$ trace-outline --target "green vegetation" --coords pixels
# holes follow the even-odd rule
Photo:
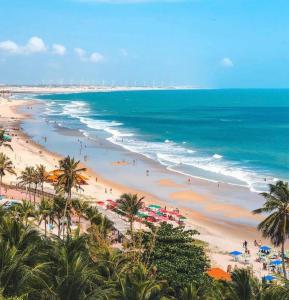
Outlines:
[[[274,300],[288,300],[289,284],[284,278],[277,284],[267,284],[255,278],[248,269],[235,270],[232,274],[232,281],[217,281],[209,277],[206,272],[210,263],[205,253],[203,244],[194,238],[199,234],[194,230],[186,230],[183,226],[175,227],[164,222],[156,226],[148,224],[147,230],[134,230],[133,224],[139,211],[143,204],[143,199],[137,195],[125,194],[118,201],[119,209],[127,216],[130,224],[130,232],[122,239],[122,243],[116,243],[115,229],[112,222],[87,203],[72,197],[72,189],[79,189],[86,179],[80,174],[84,169],[79,167],[79,162],[69,157],[60,162],[57,179],[54,183],[56,192],[55,196],[50,198],[44,197],[43,186],[48,177],[44,166],[27,167],[19,178],[22,185],[29,187],[26,201],[6,207],[0,205],[0,299],[63,300],[214,300]],[[266,202],[263,207],[254,213],[268,212],[272,213],[258,226],[265,236],[270,238],[274,243],[282,246],[288,237],[288,185],[280,182],[270,188],[270,193],[264,195]],[[42,192],[42,197],[36,197],[37,186]],[[78,226],[71,227],[72,217]],[[79,224],[87,224],[85,231]],[[34,196],[32,204],[31,190]]]
[[[265,238],[270,238],[271,242],[276,246],[281,246],[283,271],[285,279],[287,279],[287,276],[285,268],[285,243],[289,236],[289,191],[288,184],[281,181],[278,181],[275,185],[269,184],[270,192],[268,193],[261,193],[266,200],[263,207],[252,211],[256,214],[265,213],[270,214],[259,224],[258,228],[262,233]]]
[[[1,194],[2,180],[6,173],[15,174],[14,168],[12,163],[10,159],[5,154],[1,153],[0,154],[0,196]]]

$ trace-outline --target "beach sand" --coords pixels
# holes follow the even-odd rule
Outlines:
[[[192,190],[193,186],[189,188],[185,181],[183,184],[166,177],[156,179],[156,184],[160,189],[164,189],[169,193],[170,202],[165,202],[161,199],[158,199],[153,193],[129,187],[112,180],[104,179],[102,175],[87,168],[86,177],[87,175],[89,185],[85,187],[85,191],[77,196],[90,200],[94,203],[99,200],[116,199],[125,192],[137,193],[144,196],[146,204],[158,204],[169,209],[173,209],[178,205],[182,214],[188,218],[186,223],[188,228],[197,229],[200,234],[197,238],[209,244],[208,247],[208,254],[211,260],[212,266],[218,266],[226,270],[228,264],[237,264],[240,268],[241,264],[233,262],[227,252],[229,251],[238,250],[242,251],[242,242],[247,239],[252,255],[258,250],[253,245],[253,241],[262,239],[254,226],[247,225],[234,222],[234,218],[245,217],[256,221],[260,220],[257,217],[252,215],[250,211],[240,206],[228,203],[223,203],[214,199],[214,191],[211,184],[207,184],[203,181],[197,184],[210,191],[205,194]],[[25,167],[33,165],[42,164],[49,170],[55,169],[58,164],[58,160],[62,158],[59,154],[51,152],[31,140],[20,130],[12,130],[13,140],[12,142],[13,152],[7,148],[2,147],[0,151],[7,154],[13,162],[18,176]],[[25,118],[30,118],[29,111],[32,109],[26,109],[27,113],[19,113],[19,107],[25,108],[31,107],[38,102],[27,100],[18,100],[8,101],[2,98],[0,101],[0,127],[9,128],[16,128],[20,129],[21,123]],[[179,206],[182,202],[188,202],[202,206],[202,210],[208,214],[195,210],[196,209]],[[16,177],[12,175],[7,175],[2,180],[7,183],[16,183]],[[125,168],[130,167],[127,163],[119,163],[112,161],[108,163],[114,168],[121,166]],[[261,274],[259,263],[252,262],[257,276]],[[209,214],[216,211],[222,213],[223,218],[215,218]],[[110,211],[100,210],[117,221],[119,216],[113,216]],[[53,188],[47,185],[45,188],[48,191]],[[226,193],[226,187],[224,187],[224,193]]]

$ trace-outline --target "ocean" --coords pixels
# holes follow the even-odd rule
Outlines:
[[[100,92],[64,94],[39,95],[35,97],[44,101],[45,109],[41,112],[41,116],[51,123],[56,123],[60,126],[78,130],[92,139],[96,136],[101,136],[110,142],[133,152],[141,154],[166,166],[169,170],[204,179],[248,187],[252,191],[263,191],[267,189],[267,184],[274,182],[279,179],[289,181],[289,89],[225,89],[223,90],[167,90]]]

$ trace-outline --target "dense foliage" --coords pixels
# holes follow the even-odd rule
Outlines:
[[[177,227],[175,228],[170,224],[164,222],[157,228],[156,228],[151,232],[147,233],[145,238],[147,247],[144,255],[151,265],[156,268],[158,278],[166,279],[173,288],[177,291],[194,282],[198,286],[203,284],[208,281],[208,277],[205,275],[205,271],[209,265],[203,248],[194,244],[193,236],[199,233],[196,231],[190,230],[186,230],[182,227]]]
[[[275,300],[289,300],[289,284],[280,280],[279,284],[266,284],[253,276],[249,270],[243,269],[234,271],[230,282],[216,281],[208,277],[206,273],[209,263],[203,247],[199,245],[195,239],[196,231],[173,226],[164,222],[157,226],[149,226],[147,230],[134,231],[133,225],[139,209],[143,206],[142,199],[137,195],[125,194],[118,200],[119,208],[130,222],[130,232],[123,239],[121,244],[114,244],[115,240],[113,223],[100,213],[97,208],[77,199],[72,199],[72,189],[78,189],[86,180],[80,173],[84,168],[78,168],[78,162],[68,157],[60,162],[60,167],[57,171],[60,175],[55,185],[57,193],[53,198],[44,198],[43,184],[46,180],[47,172],[43,166],[27,167],[20,176],[20,184],[28,187],[27,201],[8,206],[0,205],[0,299],[21,300],[173,300]],[[275,243],[283,245],[287,238],[288,212],[288,185],[279,182],[268,194],[264,195],[267,201],[262,209],[254,211],[258,213],[265,211],[271,214],[258,228]],[[8,158],[2,156],[2,175],[13,170]],[[89,225],[86,231],[82,230],[80,226],[71,228],[72,218]],[[42,190],[36,199],[37,186]],[[271,230],[275,226],[277,230]]]

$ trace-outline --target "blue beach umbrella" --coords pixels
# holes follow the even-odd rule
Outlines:
[[[231,254],[229,255],[237,256],[242,254],[243,253],[238,251],[234,251],[229,253]]]
[[[267,251],[272,249],[268,246],[262,246],[261,245],[260,250],[262,250]]]
[[[274,265],[277,266],[282,264],[282,261],[280,260],[274,260],[276,261],[272,261],[270,264],[270,265]]]
[[[268,276],[264,276],[263,279],[266,281],[271,281],[275,279],[276,279],[276,277],[271,275],[266,275]]]

